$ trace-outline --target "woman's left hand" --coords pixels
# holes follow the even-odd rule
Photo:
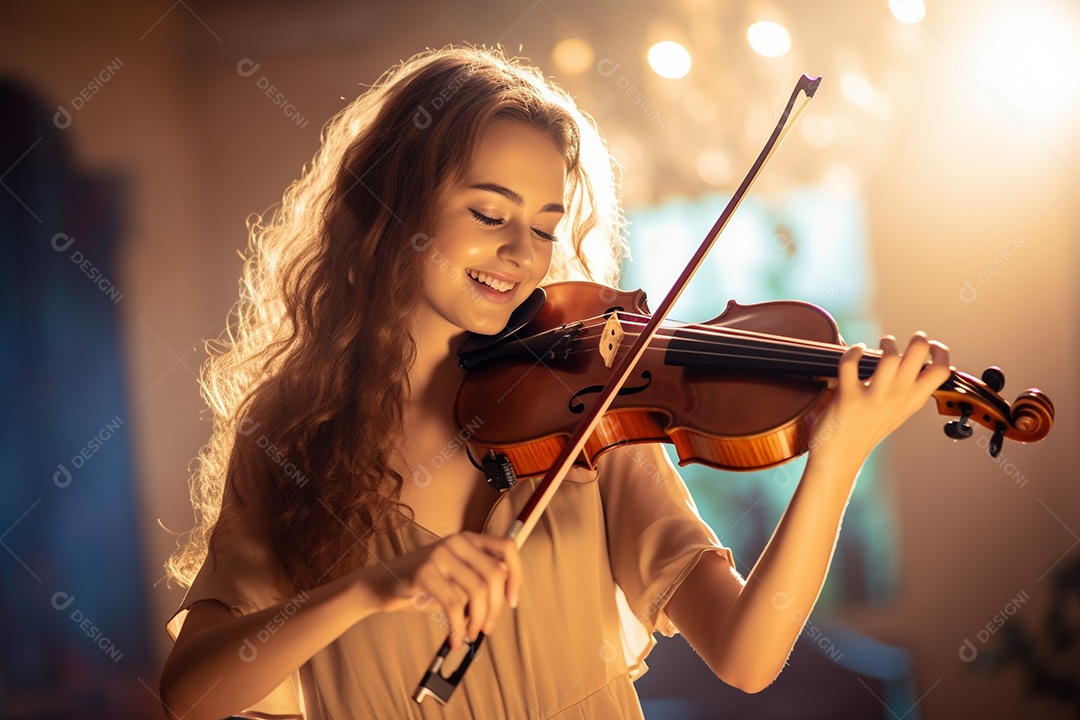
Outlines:
[[[949,350],[945,345],[928,339],[923,332],[914,334],[902,355],[898,350],[895,338],[890,335],[882,338],[881,345],[883,355],[871,377],[864,381],[859,378],[858,367],[864,348],[862,344],[849,347],[840,360],[837,385],[834,397],[813,427],[809,444],[812,458],[822,459],[823,455],[840,462],[856,462],[860,465],[873,448],[917,411],[940,385],[950,377]]]

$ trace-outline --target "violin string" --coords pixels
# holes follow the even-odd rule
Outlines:
[[[704,325],[704,324],[689,323],[687,324],[670,326],[671,330],[696,333],[700,335],[724,337],[743,337],[749,339],[757,339],[770,340],[781,346],[790,346],[813,347],[828,350],[843,350],[844,346],[804,338],[790,337],[733,327]],[[628,325],[643,325],[645,320],[642,316],[627,315]]]
[[[696,324],[686,324],[663,328],[674,331],[692,332],[699,335],[768,340],[773,342],[778,347],[801,347],[814,348],[842,353],[844,346],[801,338],[792,338],[738,328],[719,328]],[[602,326],[606,321],[605,315],[582,319],[577,324],[590,330]],[[625,318],[624,324],[645,326],[646,320],[639,315],[622,312],[619,318]],[[543,331],[529,337],[536,338],[565,332],[569,326],[564,325]],[[696,342],[700,338],[687,337],[679,339],[689,342]],[[588,334],[582,339],[591,339],[599,336]],[[881,351],[867,350],[870,356]]]
[[[685,349],[680,352],[718,357],[729,357],[749,360],[780,361],[798,365],[811,366],[827,363],[827,368],[832,369],[847,347],[836,344],[800,338],[793,338],[739,328],[721,328],[690,323],[662,328],[661,336],[672,340],[679,331],[687,334],[677,338],[681,342],[689,345],[700,344],[711,348],[706,350]],[[576,324],[587,331],[579,340],[599,340],[603,333],[602,329],[607,320],[605,314],[579,320]],[[978,396],[984,396],[982,388],[972,383],[960,373],[953,372],[950,379],[956,388]],[[860,360],[860,370],[873,370],[884,353],[882,350],[867,348]],[[724,339],[729,347],[741,349],[762,347],[772,355],[718,353],[713,349],[718,343],[724,345]],[[620,311],[619,318],[623,326],[643,326],[645,322],[640,315]],[[529,339],[565,333],[568,326],[564,325],[535,333]],[[646,352],[662,351],[667,353],[667,348],[649,347]],[[587,349],[571,350],[569,354],[591,351]],[[625,335],[633,338],[636,334],[632,332]]]
[[[790,338],[736,328],[718,328],[696,325],[686,325],[664,329],[671,331],[660,335],[690,345],[699,344],[709,348],[704,350],[680,348],[678,352],[713,357],[725,357],[766,362],[773,361],[818,368],[824,363],[826,369],[838,368],[839,359],[847,347],[824,342],[795,338]],[[860,360],[859,369],[873,372],[885,351],[867,348]],[[972,394],[984,395],[982,389],[954,371],[950,379],[954,386],[958,386]],[[718,346],[742,350],[763,348],[772,354],[756,355],[748,353],[721,353],[714,349]],[[587,333],[581,340],[599,340],[603,330],[595,334]],[[599,327],[600,317],[585,322],[588,329]],[[680,331],[691,332],[710,339],[685,335],[676,338],[674,334]],[[667,352],[669,348],[650,347],[646,350]],[[633,326],[641,323],[631,321],[621,324]],[[636,333],[630,332],[626,337],[634,337]],[[585,349],[572,352],[589,352]]]
[[[660,336],[675,339],[688,348],[680,347],[679,352],[707,356],[737,358],[750,360],[792,362],[798,364],[836,366],[844,350],[841,346],[811,341],[796,343],[790,339],[764,333],[748,332],[726,332],[731,329],[707,328],[686,326],[668,329]],[[875,367],[882,351],[867,350],[859,365],[868,369]],[[755,354],[751,352],[721,353],[720,349],[760,351],[768,354]],[[599,339],[603,333],[591,334],[585,336],[583,340]],[[694,344],[708,349],[702,350],[693,349]],[[634,337],[635,333],[629,332],[626,337]],[[638,323],[630,322],[631,328]],[[667,348],[649,348],[666,350]]]
[[[688,342],[706,345],[708,349],[678,349],[679,354],[694,355],[710,358],[727,358],[751,361],[770,362],[780,362],[790,365],[795,365],[818,369],[831,370],[837,369],[840,353],[828,358],[815,357],[806,353],[790,352],[787,356],[775,353],[771,354],[755,354],[751,352],[722,352],[716,348],[715,344],[700,340]],[[872,370],[876,365],[877,358],[864,356],[860,361],[860,370]],[[648,347],[645,352],[669,352],[669,348],[659,347]],[[572,353],[589,352],[589,349],[579,349]],[[739,349],[738,346],[728,346],[732,349]],[[828,362],[833,359],[837,362]]]

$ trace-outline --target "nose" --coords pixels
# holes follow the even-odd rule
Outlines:
[[[500,259],[506,260],[523,269],[531,268],[535,261],[535,251],[531,228],[526,226],[521,231],[509,232],[504,235],[505,239],[498,252]]]

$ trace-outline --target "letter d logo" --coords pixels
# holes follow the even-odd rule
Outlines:
[[[74,602],[75,597],[63,591],[57,591],[52,597],[52,605],[57,610],[64,610]]]
[[[413,475],[412,482],[418,487],[424,488],[429,486],[432,481],[432,477],[430,471],[427,470],[426,466],[422,464]]]
[[[58,465],[58,469],[54,474],[53,481],[56,486],[60,488],[67,488],[71,483],[72,477],[70,473],[62,463]]]
[[[435,239],[422,232],[419,232],[414,234],[410,241],[410,243],[414,249],[420,252],[426,251],[434,242]]]
[[[429,127],[432,121],[432,116],[422,104],[414,114],[413,123],[419,129],[423,130]]]
[[[977,295],[977,291],[969,280],[965,280],[964,284],[959,291],[959,296],[962,302],[969,304],[975,302]]]
[[[606,58],[599,61],[596,67],[598,74],[602,77],[607,78],[614,74],[622,65]]]
[[[242,646],[240,647],[239,654],[240,659],[245,662],[251,662],[256,659],[258,652],[255,646],[251,643],[249,639],[244,639]]]
[[[58,105],[58,109],[53,118],[53,124],[59,129],[66,129],[72,124],[72,117],[69,111],[62,105]]]
[[[74,238],[62,233],[58,233],[53,236],[51,243],[52,247],[58,252],[62,252],[68,249],[74,241]]]
[[[779,610],[783,610],[790,606],[793,601],[793,596],[785,592],[776,592],[772,598],[772,603],[775,608]]]
[[[239,75],[246,78],[252,75],[261,67],[261,63],[257,63],[250,59],[244,58],[239,61],[237,65],[237,71]]]
[[[254,431],[260,427],[261,423],[255,421],[245,416],[239,422],[237,431],[240,435],[247,436],[251,435]]]

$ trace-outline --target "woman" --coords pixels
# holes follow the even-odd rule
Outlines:
[[[170,574],[191,588],[168,628],[176,641],[161,678],[162,698],[172,716],[189,718],[252,717],[641,717],[631,680],[642,672],[654,631],[682,632],[723,681],[755,693],[778,675],[820,591],[855,475],[872,447],[919,408],[948,375],[948,349],[917,334],[901,356],[891,336],[882,340],[885,357],[869,382],[857,378],[858,346],[843,355],[835,399],[815,425],[805,474],[771,541],[745,582],[697,510],[662,449],[640,445],[614,450],[601,459],[598,473],[574,469],[521,552],[501,537],[530,493],[530,481],[496,495],[462,449],[464,433],[451,424],[452,397],[462,374],[454,358],[467,333],[496,334],[519,304],[540,284],[582,276],[614,285],[622,247],[612,164],[594,128],[567,96],[535,71],[483,49],[447,49],[418,56],[395,69],[327,126],[322,149],[270,224],[254,226],[242,297],[226,350],[208,362],[202,386],[216,423],[192,485],[202,523],[169,564]],[[448,632],[458,648],[482,631],[490,636],[447,707],[409,699],[434,651]]]

